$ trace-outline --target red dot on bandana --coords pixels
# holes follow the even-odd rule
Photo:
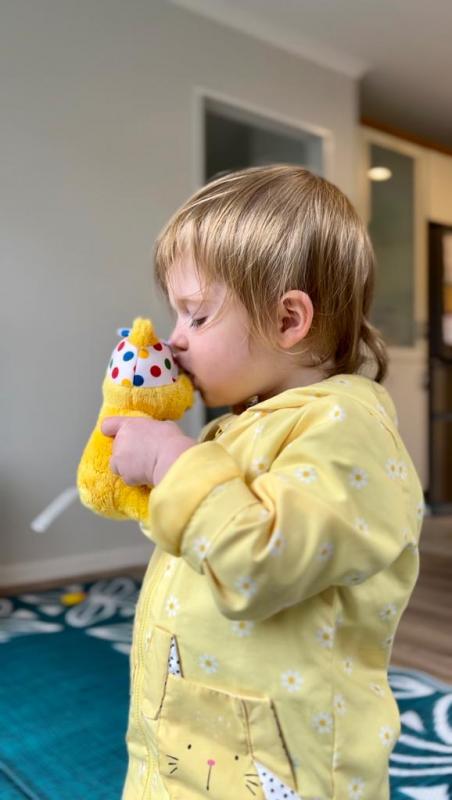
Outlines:
[[[162,350],[162,344],[159,342],[153,345],[153,346],[155,350],[160,351]]]
[[[112,371],[112,376],[113,380],[114,378],[115,380],[119,373],[119,370],[116,366]]]
[[[150,372],[153,377],[160,377],[161,373],[161,371],[160,367],[156,366],[152,366],[150,369]]]
[[[125,341],[121,341],[117,348],[118,351],[121,351],[125,345]]]

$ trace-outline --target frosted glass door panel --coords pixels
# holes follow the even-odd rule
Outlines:
[[[381,330],[388,345],[406,347],[415,347],[414,292],[415,256],[414,243],[414,158],[377,145],[370,144],[370,167],[387,167],[393,173],[387,181],[370,181],[371,213],[369,231],[377,257],[377,277],[374,304],[371,316],[373,323]]]
[[[324,175],[323,138],[308,131],[300,130],[264,117],[209,99],[205,106],[205,177],[207,181],[219,173],[254,166],[260,166],[273,163],[286,163],[302,165],[319,175]]]

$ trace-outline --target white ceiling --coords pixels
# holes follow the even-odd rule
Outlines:
[[[360,79],[361,114],[452,148],[452,0],[172,0],[179,5],[300,55]]]

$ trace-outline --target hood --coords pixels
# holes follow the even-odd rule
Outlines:
[[[318,397],[349,397],[365,405],[375,412],[376,408],[384,413],[397,428],[397,413],[393,402],[388,392],[382,385],[367,377],[356,374],[339,374],[307,386],[295,387],[284,391],[266,400],[253,404],[247,411],[261,411],[265,412],[285,408],[293,408],[302,406]]]

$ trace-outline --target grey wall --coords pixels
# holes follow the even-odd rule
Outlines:
[[[120,325],[129,324],[136,315],[150,315],[162,337],[170,333],[169,317],[152,283],[151,252],[153,239],[169,215],[197,187],[194,90],[197,86],[273,113],[326,128],[334,135],[333,179],[354,199],[357,92],[352,80],[271,47],[160,0],[1,0],[0,49],[0,199],[2,299],[1,492],[1,583],[74,574],[83,566],[143,560],[142,535],[135,525],[99,519],[75,503],[42,535],[31,533],[29,523],[56,494],[74,484],[77,464],[98,412],[102,377]],[[199,410],[183,422],[187,431],[196,433],[199,426]]]

